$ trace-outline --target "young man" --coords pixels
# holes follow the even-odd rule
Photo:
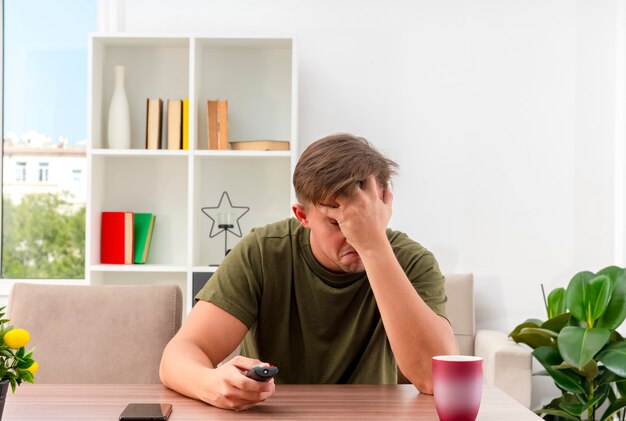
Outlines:
[[[161,379],[165,385],[183,394],[222,408],[245,409],[270,397],[275,391],[274,381],[258,382],[245,376],[245,371],[257,365],[270,363],[279,367],[276,383],[396,383],[398,368],[421,392],[432,393],[431,356],[459,352],[445,313],[446,296],[439,267],[432,254],[402,233],[387,228],[392,211],[393,196],[389,184],[397,165],[374,149],[365,139],[342,133],[321,139],[308,146],[295,168],[293,180],[298,203],[292,206],[295,217],[253,230],[232,250],[197,297],[198,301],[181,328],[165,349],[160,368]],[[243,341],[241,355],[217,367]]]

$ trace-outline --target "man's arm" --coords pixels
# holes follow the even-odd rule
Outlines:
[[[241,342],[247,331],[246,326],[232,315],[213,304],[205,301],[198,301],[178,332],[168,344],[164,350],[160,366],[160,378],[164,385],[183,394],[221,408],[241,410],[252,406],[270,397],[275,391],[274,381],[267,382],[258,382],[247,377],[243,373],[256,365],[263,364],[259,361],[239,356],[215,369],[215,366],[230,354]]]
[[[458,353],[458,347],[449,323],[446,319],[434,313],[418,294],[402,269],[389,244],[389,250],[373,248],[361,256],[379,309],[392,350],[402,373],[422,392],[432,394],[432,382],[431,363],[432,356]]]
[[[364,265],[393,352],[399,367],[403,374],[423,393],[432,393],[432,381],[431,362],[432,356],[458,353],[458,347],[450,326],[447,320],[433,312],[417,293],[396,258],[386,234],[386,230],[391,214],[393,196],[391,192],[380,188],[374,178],[370,175],[361,188],[356,188],[353,196],[348,199],[337,199],[338,208],[320,206],[320,212],[337,221],[347,241],[358,253]]]

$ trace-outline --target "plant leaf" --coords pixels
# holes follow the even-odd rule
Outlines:
[[[21,370],[19,373],[20,377],[25,381],[30,383],[34,383],[34,379],[33,374],[26,370]]]
[[[0,356],[8,358],[13,358],[13,354],[10,350],[6,349],[0,349]]]
[[[626,398],[620,398],[611,404],[604,413],[601,418],[601,421],[610,420],[613,415],[621,409],[625,407],[626,407]]]
[[[569,363],[567,361],[563,361],[561,364],[552,366],[555,370],[574,370],[578,374],[582,375],[589,381],[593,381],[597,377],[600,372],[598,365],[594,360],[591,360],[580,370],[573,366]],[[617,379],[621,379],[622,377],[616,376]]]
[[[611,298],[607,307],[607,308],[596,324],[596,327],[603,327],[611,329],[615,329],[621,325],[626,318],[626,269],[613,266],[610,266],[597,273],[600,274],[606,275],[612,280],[612,289]]]
[[[509,334],[509,336],[516,335],[520,333],[522,329],[529,327],[540,327],[541,323],[537,323],[531,322],[527,320],[527,321],[524,322],[515,327]]]
[[[588,282],[588,320],[595,321],[601,317],[605,311],[611,298],[612,286],[610,278],[606,275],[598,275]]]
[[[534,411],[537,415],[542,414],[554,415],[560,417],[567,419],[567,420],[580,421],[580,417],[575,417],[566,412],[562,410],[547,408],[542,408],[535,411]]]
[[[548,301],[548,318],[551,319],[562,314],[566,312],[567,304],[565,297],[565,292],[566,292],[564,288],[557,288],[552,290],[548,296],[547,303]]]
[[[509,335],[515,342],[519,343],[523,343],[529,346],[534,349],[543,346],[556,346],[552,340],[540,335],[533,333],[521,333],[524,329],[531,328],[539,328],[539,324],[533,323],[527,321],[517,326]]]
[[[616,401],[618,399],[613,389],[614,388],[609,388],[608,399],[609,397],[609,402],[612,403]]]
[[[559,407],[568,413],[574,416],[579,417],[583,412],[583,405],[574,395],[570,394],[563,394],[562,398],[559,404]]]
[[[621,382],[616,382],[616,387],[619,392],[621,397],[626,398],[626,381],[619,381]]]
[[[535,334],[550,339],[555,339],[558,337],[558,333],[551,330],[533,327],[523,328],[520,334],[522,335],[531,334]]]
[[[597,360],[603,363],[607,369],[621,377],[626,378],[626,342],[616,342],[611,344],[597,356]]]
[[[613,330],[612,329],[611,334],[609,341],[612,342],[617,342],[624,341],[624,339],[617,330]]]
[[[535,349],[532,353],[534,357],[547,369],[560,364],[563,362],[563,359],[559,353],[558,350],[553,347],[542,347]]]
[[[529,346],[534,349],[545,346],[555,347],[555,343],[548,338],[544,336],[535,334],[536,333],[530,333],[526,334],[522,333],[514,336],[511,336],[514,341],[518,343],[523,343]]]
[[[568,313],[564,313],[557,316],[548,320],[541,325],[540,328],[551,330],[558,333],[562,330],[562,328],[569,325],[572,316]]]
[[[609,339],[610,333],[609,329],[599,328],[584,328],[568,326],[562,329],[558,336],[558,349],[563,359],[573,366],[580,370],[599,352]]]
[[[596,362],[592,358],[581,370],[581,371],[584,375],[590,382],[594,380],[598,375],[598,367]]]
[[[588,290],[588,281],[592,279],[594,276],[593,272],[584,271],[578,273],[571,279],[566,291],[566,296],[567,306],[574,317],[575,317],[579,320],[583,321],[587,320],[587,310],[588,296],[587,298]]]
[[[597,385],[600,386],[611,383],[618,382],[624,379],[619,376],[606,368],[600,367],[601,373],[597,379]]]
[[[31,359],[27,359],[19,361],[15,367],[21,369],[26,369],[33,365],[33,360]]]
[[[550,375],[555,383],[564,390],[574,393],[587,395],[583,385],[583,381],[582,377],[570,371],[559,370],[552,367],[563,363],[563,360],[557,349],[549,346],[546,346],[535,349],[532,354],[546,370]]]

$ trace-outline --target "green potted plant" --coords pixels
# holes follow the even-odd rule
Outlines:
[[[0,419],[1,419],[9,384],[14,394],[16,387],[24,381],[34,383],[34,375],[38,368],[38,363],[32,358],[33,350],[26,352],[25,346],[30,341],[30,336],[29,332],[23,329],[14,329],[13,326],[8,325],[9,320],[5,318],[4,307],[0,307],[0,336],[2,340],[0,343]]]
[[[529,319],[517,326],[509,335],[515,341],[533,347],[533,355],[546,371],[541,374],[549,375],[563,394],[535,412],[548,420],[584,420],[593,421],[618,420],[623,421],[626,417],[626,341],[616,330],[626,318],[626,269],[611,266],[594,273],[586,271],[575,274],[566,288],[557,288],[550,292],[546,300],[547,320]]]

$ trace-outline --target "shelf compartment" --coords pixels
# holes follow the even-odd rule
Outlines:
[[[229,140],[284,140],[291,141],[292,111],[292,39],[213,39],[197,38],[195,42],[196,65],[195,82],[197,141],[195,148],[201,150],[208,150],[207,125],[207,100],[223,99],[228,101]]]
[[[233,206],[248,206],[251,210],[240,219],[241,234],[245,236],[252,228],[265,225],[290,216],[291,212],[290,187],[290,157],[274,157],[261,160],[254,157],[240,157],[226,160],[221,157],[203,156],[195,156],[193,164],[193,206],[192,210],[193,232],[193,266],[218,265],[224,257],[224,233],[210,239],[212,221],[202,212],[200,208],[217,206],[224,191],[228,191]],[[231,248],[241,239],[232,234],[228,233],[228,247]]]
[[[180,99],[189,97],[189,58],[190,42],[188,38],[109,37],[92,36],[91,41],[91,70],[90,79],[92,124],[90,128],[92,148],[107,148],[107,132],[108,110],[112,95],[114,82],[114,66],[119,65],[125,66],[125,89],[129,105],[131,120],[131,149],[145,149],[146,123],[146,98],[161,98],[165,102],[169,99]]]
[[[91,193],[91,251],[90,261],[92,265],[100,264],[101,216],[102,211],[119,211],[148,212],[156,214],[156,219],[148,260],[151,264],[182,266],[187,265],[187,238],[188,158],[183,156],[124,156],[94,155],[92,159],[92,171],[93,187]]]

